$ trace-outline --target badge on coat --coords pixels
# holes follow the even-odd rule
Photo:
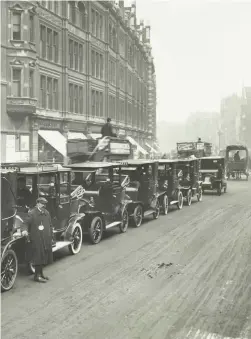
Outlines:
[[[40,231],[44,230],[44,226],[42,224],[38,226],[38,228]]]

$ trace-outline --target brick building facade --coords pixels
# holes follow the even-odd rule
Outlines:
[[[2,22],[1,51],[2,56],[1,75],[1,162],[26,161],[41,161],[64,156],[65,150],[63,146],[67,137],[90,136],[97,137],[103,124],[108,116],[112,118],[115,131],[131,138],[137,143],[145,148],[146,143],[153,146],[156,141],[156,88],[155,71],[150,42],[150,26],[144,26],[143,22],[137,23],[136,6],[126,7],[122,1],[1,1]]]

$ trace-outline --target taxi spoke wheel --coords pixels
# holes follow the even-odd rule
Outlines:
[[[143,219],[143,210],[141,206],[139,205],[137,206],[136,207],[134,211],[133,220],[133,222],[135,227],[140,227]]]
[[[179,210],[181,210],[183,206],[183,196],[182,192],[179,192],[178,195],[178,201],[177,206]]]
[[[167,215],[168,213],[169,206],[168,197],[167,195],[164,195],[162,205],[162,207],[164,215]]]
[[[202,196],[204,192],[203,191],[201,187],[198,188],[197,199],[199,202],[202,201]]]
[[[122,221],[119,227],[121,233],[125,233],[127,230],[129,222],[129,218],[128,211],[125,209],[122,214]]]
[[[160,206],[159,201],[158,199],[156,203],[155,212],[153,214],[153,218],[156,219],[160,218],[159,217],[160,211]]]
[[[99,216],[95,216],[97,217],[94,217],[89,228],[89,235],[90,239],[93,244],[97,244],[101,241],[103,233],[103,223],[102,219]]]
[[[186,201],[187,199],[187,205],[190,206],[191,206],[192,198],[192,191],[189,189],[187,192]]]
[[[69,249],[71,253],[72,254],[74,255],[80,252],[82,244],[82,229],[80,224],[78,223],[77,222],[74,226],[72,234],[73,242],[73,243],[69,245]]]
[[[10,290],[13,286],[15,282],[18,270],[18,262],[16,254],[12,249],[8,249],[5,253],[2,259],[1,264],[1,289],[2,291],[6,291]]]

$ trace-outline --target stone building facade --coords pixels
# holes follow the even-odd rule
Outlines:
[[[123,1],[1,1],[2,22],[1,51],[2,58],[1,75],[1,162],[28,161],[47,161],[64,156],[65,150],[64,145],[66,138],[90,136],[96,138],[107,117],[111,117],[116,132],[130,138],[145,149],[145,143],[153,146],[156,141],[156,84],[154,63],[150,43],[150,28],[141,21],[139,25],[136,16],[136,4],[126,8]]]

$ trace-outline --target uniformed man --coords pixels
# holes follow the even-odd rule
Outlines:
[[[45,208],[47,201],[45,198],[41,197],[36,200],[36,206],[29,212],[28,217],[23,223],[25,230],[21,233],[25,236],[29,236],[30,243],[31,247],[31,261],[35,266],[35,270],[34,281],[44,283],[49,279],[43,272],[43,267],[48,264],[52,263],[53,259],[52,248],[53,231],[52,226],[51,217],[49,213]]]

